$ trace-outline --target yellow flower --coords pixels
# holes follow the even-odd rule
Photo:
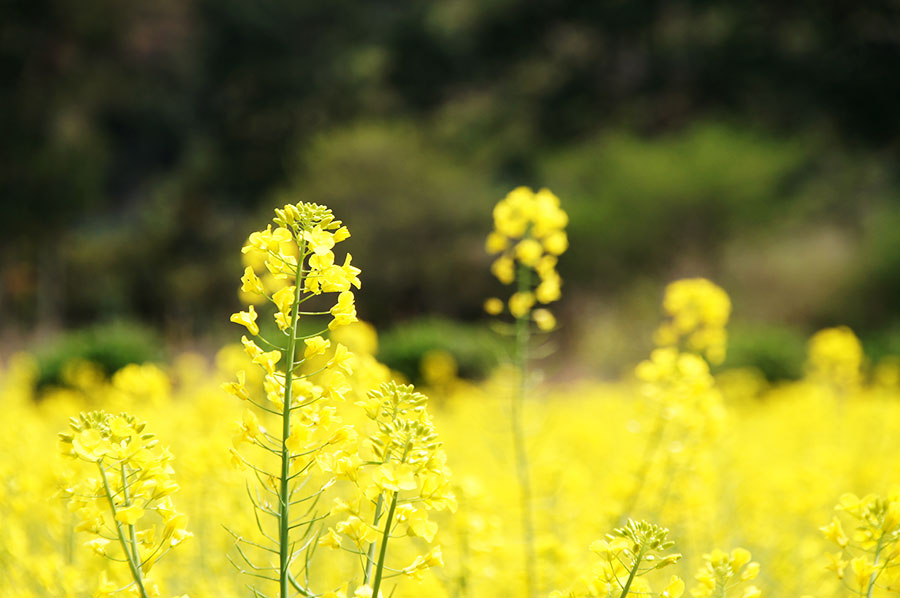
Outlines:
[[[838,518],[835,516],[830,524],[821,528],[820,529],[828,540],[836,543],[839,547],[843,548],[847,546],[849,540],[844,531]]]
[[[324,354],[326,350],[330,347],[331,342],[320,336],[316,336],[304,340],[306,347],[304,353],[304,358],[309,358],[318,355]]]
[[[318,544],[331,548],[336,549],[341,547],[341,538],[334,529],[329,529],[327,533],[319,539]]]
[[[518,292],[513,294],[509,301],[509,306],[510,312],[515,318],[523,317],[528,314],[530,310],[533,306],[535,301],[535,295],[530,292]]]
[[[503,301],[495,297],[491,297],[485,301],[484,306],[485,312],[491,315],[498,315],[504,311],[504,305]]]
[[[273,350],[268,352],[261,352],[252,359],[253,362],[263,367],[269,375],[274,374],[278,363],[281,358],[281,352],[277,350]]]
[[[245,386],[246,376],[244,370],[240,370],[237,374],[237,382],[226,383],[222,385],[223,390],[237,397],[242,400],[247,400],[250,398]]]
[[[242,311],[234,314],[231,316],[230,321],[245,326],[252,335],[259,335],[259,326],[256,324],[257,314],[253,305],[250,305],[247,312]]]
[[[351,261],[352,257],[350,253],[347,253],[345,257],[345,262],[341,267],[344,272],[345,279],[359,290],[361,287],[361,283],[359,276],[361,270],[351,265]]]
[[[91,540],[87,541],[84,545],[92,550],[96,554],[100,556],[106,556],[106,548],[111,542],[110,540],[103,538],[99,537]]]
[[[560,255],[566,251],[568,247],[568,241],[566,233],[560,230],[552,233],[543,239],[543,246],[549,254]]]
[[[117,512],[115,517],[117,521],[130,525],[134,525],[143,515],[144,511],[145,510],[135,503],[125,508],[120,508]]]
[[[349,324],[357,321],[356,315],[356,311],[354,303],[354,294],[350,291],[344,291],[339,294],[337,303],[331,308],[330,312],[334,318],[328,325],[329,329],[333,330],[339,326]]]
[[[279,253],[281,244],[288,242],[293,238],[290,232],[286,228],[279,227],[272,231],[269,224],[265,230],[252,233],[249,238],[246,245],[242,248],[242,252],[246,253],[256,249],[264,252]]]
[[[843,560],[841,551],[834,553],[825,553],[829,560],[829,561],[825,568],[836,573],[839,579],[843,579],[848,562]]]
[[[666,587],[660,594],[660,598],[679,598],[683,595],[685,588],[685,582],[677,576],[672,575],[669,583]]]
[[[241,278],[242,285],[241,290],[244,292],[258,294],[264,294],[264,289],[261,280],[257,277],[252,267],[248,265],[245,269],[244,274]]]
[[[496,232],[491,232],[488,236],[486,242],[486,251],[490,254],[500,253],[506,249],[509,245],[509,240],[503,234]]]
[[[500,282],[504,284],[511,284],[515,279],[515,265],[513,260],[509,257],[504,255],[494,261],[491,267],[491,271]]]
[[[272,300],[280,312],[286,314],[290,314],[294,303],[296,287],[292,286],[288,286],[281,289],[272,295]]]
[[[332,234],[333,239],[335,243],[341,242],[345,240],[351,236],[350,232],[346,226],[342,226]]]
[[[395,462],[389,462],[378,467],[373,474],[373,481],[381,488],[385,490],[395,491],[404,490],[415,490],[417,486],[416,480],[412,468],[407,464],[398,464]]]
[[[543,308],[533,310],[532,316],[539,329],[543,331],[549,331],[555,328],[556,324],[556,320],[552,313],[548,310]]]
[[[313,252],[318,255],[322,255],[330,251],[335,246],[335,240],[333,234],[326,231],[322,230],[320,226],[316,226],[310,231],[305,231],[303,235],[304,240],[308,243]]]
[[[516,246],[515,250],[516,256],[520,262],[528,266],[533,267],[537,265],[543,253],[543,248],[541,243],[534,239],[526,238],[519,242]]]
[[[558,300],[561,296],[561,279],[554,271],[546,275],[535,290],[535,295],[538,301],[544,304],[550,303]]]
[[[874,565],[865,557],[856,557],[850,561],[851,568],[855,576],[855,580],[861,591],[867,589],[872,575],[875,571]]]
[[[349,363],[354,357],[352,353],[345,346],[340,343],[337,343],[334,354],[331,360],[330,359],[326,367],[333,368],[337,368],[342,370],[349,375],[353,373]]]

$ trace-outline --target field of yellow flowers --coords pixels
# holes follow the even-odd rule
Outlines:
[[[551,334],[556,322],[546,306],[561,296],[555,259],[567,249],[564,213],[551,193],[516,189],[498,207],[487,250],[499,255],[492,270],[502,282],[515,285],[510,299],[489,299],[485,309],[507,323],[517,347],[508,364],[479,384],[457,379],[447,358],[426,363],[429,388],[412,389],[376,360],[377,334],[356,318],[352,293],[360,288],[359,270],[335,258],[335,245],[351,234],[326,209],[302,203],[277,211],[275,222],[248,239],[241,290],[248,307],[232,317],[246,335],[213,357],[183,354],[166,365],[130,365],[106,379],[90,362],[69,363],[65,386],[34,396],[35,360],[25,353],[5,356],[0,367],[0,597],[187,596],[194,598],[242,596],[400,597],[643,596],[789,597],[888,596],[900,591],[900,361],[867,364],[860,343],[846,327],[823,330],[810,339],[806,375],[799,381],[771,385],[751,370],[711,371],[727,351],[728,296],[702,278],[675,282],[667,288],[654,351],[623,381],[540,384],[528,353],[537,335]],[[320,321],[318,328],[298,325],[307,318]],[[263,313],[275,325],[259,326]]]

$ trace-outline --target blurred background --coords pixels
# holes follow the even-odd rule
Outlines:
[[[647,353],[665,283],[684,276],[708,276],[727,290],[734,303],[728,365],[754,365],[772,379],[799,376],[808,334],[825,325],[848,324],[861,336],[871,359],[900,351],[900,10],[898,2],[584,1],[445,0],[441,2],[313,0],[7,0],[0,9],[0,353],[36,349],[47,373],[73,353],[107,361],[157,359],[179,348],[213,349],[240,336],[227,317],[239,307],[240,245],[285,202],[310,201],[328,205],[353,233],[345,245],[364,274],[358,313],[382,332],[381,357],[397,368],[436,346],[457,355],[462,372],[477,375],[487,349],[483,298],[500,293],[483,246],[494,204],[514,186],[550,187],[570,214],[570,249],[559,261],[564,282],[554,375],[616,376]]]

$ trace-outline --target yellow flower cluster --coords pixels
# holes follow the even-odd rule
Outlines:
[[[567,214],[560,208],[559,199],[546,188],[536,192],[526,187],[517,187],[496,205],[493,212],[494,230],[487,236],[486,249],[491,254],[499,254],[490,269],[502,284],[511,284],[518,278],[518,288],[505,305],[499,298],[490,298],[485,303],[485,310],[492,315],[499,315],[507,306],[513,318],[532,318],[541,330],[552,330],[556,324],[553,314],[545,308],[535,308],[536,304],[547,304],[558,300],[561,295],[561,279],[556,270],[557,258],[568,248],[568,240],[564,229],[568,222]],[[537,274],[537,282],[532,281],[533,273]]]
[[[730,316],[731,302],[724,290],[707,279],[695,278],[675,281],[667,286],[663,306],[670,319],[658,328],[655,339],[659,346],[671,346],[676,347],[683,343],[686,349],[703,355],[713,364],[719,364],[724,360],[727,338],[725,327]]]
[[[274,225],[251,234],[242,250],[251,263],[245,268],[241,290],[245,295],[263,297],[274,305],[274,321],[282,336],[273,340],[262,335],[253,303],[246,310],[232,315],[231,320],[242,325],[270,351],[245,336],[240,339],[251,362],[262,370],[264,398],[259,397],[258,389],[248,386],[246,370],[238,370],[236,381],[222,386],[227,392],[255,406],[264,418],[247,408],[233,438],[232,460],[235,465],[249,468],[260,483],[260,491],[251,497],[261,538],[253,542],[234,530],[242,568],[258,577],[278,583],[282,598],[295,590],[309,595],[310,569],[292,574],[289,567],[311,548],[319,518],[312,509],[323,492],[336,481],[332,476],[312,482],[314,465],[332,460],[358,441],[352,425],[343,425],[334,401],[343,401],[348,392],[355,359],[347,347],[322,335],[357,321],[352,288],[360,288],[359,269],[352,266],[350,255],[338,266],[332,249],[351,234],[326,208],[312,203],[288,204],[275,211]],[[306,303],[335,292],[337,296],[328,309],[303,309]],[[298,331],[321,316],[332,316],[328,325],[309,335]],[[258,564],[267,551],[278,555],[278,564],[271,566]],[[245,442],[256,450],[252,458],[237,451]],[[306,509],[300,518],[290,515],[292,506]],[[257,549],[257,559],[249,557],[246,552]],[[268,273],[256,272],[260,262]]]
[[[859,596],[871,596],[875,587],[880,586],[895,591],[900,591],[900,572],[896,571],[900,563],[900,487],[894,486],[886,497],[871,495],[860,498],[850,493],[842,495],[836,509],[845,513],[854,520],[856,526],[851,538],[844,531],[840,520],[836,515],[830,524],[820,529],[825,537],[839,548],[838,552],[828,554],[829,560],[828,568],[844,581],[848,565],[851,573],[849,585]]]
[[[68,499],[69,508],[80,518],[74,530],[87,532],[95,536],[85,544],[95,553],[128,564],[133,580],[128,588],[133,595],[142,597],[159,592],[155,583],[145,577],[156,562],[172,548],[179,545],[192,534],[186,530],[186,516],[175,509],[170,496],[179,489],[172,477],[171,456],[167,450],[160,448],[154,434],[144,433],[145,423],[126,413],[115,415],[100,411],[82,413],[70,421],[71,432],[59,434],[59,449],[64,456],[90,464],[96,468],[95,476],[82,477],[59,493]],[[107,596],[119,591],[119,586],[108,581],[101,581],[97,596]]]
[[[854,391],[862,381],[861,367],[863,360],[862,344],[847,326],[838,327],[823,329],[812,336],[808,344],[808,354],[807,369],[809,378],[815,381],[831,387],[837,392],[846,393]]]
[[[684,578],[696,571],[692,596],[852,596],[879,598],[897,592],[900,581],[900,487],[883,496],[843,495],[835,518],[817,533],[840,492],[882,487],[899,479],[900,379],[896,363],[881,363],[868,381],[860,344],[848,329],[826,330],[813,337],[805,379],[771,385],[752,371],[727,371],[713,377],[709,366],[724,355],[729,299],[712,282],[695,280],[671,284],[664,307],[670,318],[658,334],[659,347],[626,380],[548,388],[543,403],[518,401],[514,447],[496,424],[508,416],[509,371],[480,384],[457,382],[447,356],[432,356],[440,409],[427,411],[425,398],[411,387],[389,382],[390,373],[374,359],[375,333],[356,320],[352,289],[360,288],[357,268],[335,258],[334,247],[350,233],[323,208],[302,203],[277,210],[275,223],[248,239],[241,295],[250,306],[232,318],[249,331],[243,342],[219,351],[213,372],[199,355],[181,356],[167,366],[130,365],[107,380],[92,363],[72,362],[63,371],[71,385],[34,400],[35,366],[30,358],[16,355],[0,365],[0,555],[0,598],[160,597],[159,583],[189,589],[195,598],[239,595],[248,575],[280,587],[253,588],[257,595],[374,598],[388,595],[474,598],[543,595],[552,587],[571,587],[551,596],[676,598],[685,594]],[[524,342],[541,300],[530,279],[565,248],[565,216],[550,193],[516,189],[498,208],[492,246],[532,295],[509,305]],[[44,449],[64,423],[59,414],[84,411],[90,405],[107,410],[82,413],[60,439],[64,469]],[[190,515],[196,541],[186,542],[185,516],[171,505],[177,485],[171,454],[179,455],[179,508]],[[686,559],[672,553],[667,529],[630,518],[664,522],[685,548]],[[701,547],[733,545],[736,540],[753,551],[767,575],[744,548],[700,554]],[[529,492],[510,482],[509,464],[517,460]],[[149,426],[172,439],[171,452],[145,431]],[[527,352],[519,352],[518,375],[524,393]],[[606,530],[623,525],[592,545],[593,556],[580,549]],[[219,386],[227,371],[226,390],[240,400],[223,402]],[[61,487],[65,502],[45,499]],[[525,543],[531,547],[524,568],[519,560]],[[451,487],[449,467],[464,475]],[[829,542],[838,547],[820,567]],[[176,545],[178,559],[159,559]],[[458,500],[462,517],[450,518]]]
[[[710,553],[703,555],[704,563],[694,577],[698,583],[691,591],[692,595],[698,598],[712,597],[725,598],[729,595],[729,591],[741,583],[755,579],[758,575],[760,568],[759,564],[751,561],[751,553],[744,548],[734,548],[730,554],[718,549],[714,550]],[[758,598],[762,595],[760,590],[754,585],[750,585],[743,588],[739,598]]]
[[[584,588],[565,592],[558,591],[551,593],[551,598],[624,598],[630,596],[657,596],[661,598],[679,598],[684,592],[684,583],[679,577],[673,576],[661,592],[654,594],[645,576],[651,572],[677,563],[682,558],[681,554],[668,552],[675,544],[667,538],[669,530],[645,521],[636,521],[629,519],[623,527],[615,529],[603,539],[593,542],[589,548],[601,559],[595,564],[593,576],[583,582]]]
[[[411,386],[388,382],[369,392],[367,398],[356,403],[374,424],[375,430],[364,439],[363,453],[336,454],[320,461],[320,467],[352,481],[357,489],[356,495],[349,503],[337,498],[333,511],[345,515],[319,542],[325,545],[367,555],[362,588],[378,592],[382,582],[382,573],[386,568],[386,547],[390,539],[406,536],[416,537],[430,545],[439,527],[428,516],[428,510],[456,510],[456,500],[450,484],[450,471],[446,464],[447,459],[426,408],[427,398]],[[434,566],[443,566],[441,548],[437,546],[417,555],[408,566],[390,568],[395,574],[420,579],[425,571]]]

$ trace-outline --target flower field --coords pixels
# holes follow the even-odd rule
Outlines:
[[[106,379],[90,362],[69,363],[63,375],[67,386],[35,393],[35,359],[25,353],[5,356],[0,366],[0,597],[175,596],[394,596],[398,597],[643,596],[789,597],[890,596],[900,590],[900,361],[868,362],[849,328],[828,328],[811,337],[804,379],[772,385],[750,370],[715,370],[727,350],[728,295],[708,280],[692,279],[670,284],[663,302],[655,350],[622,381],[540,381],[528,349],[556,327],[547,305],[561,296],[555,260],[567,249],[564,214],[552,194],[518,189],[498,208],[488,250],[499,255],[492,270],[503,283],[517,285],[508,300],[488,300],[489,314],[508,317],[517,352],[487,380],[476,383],[455,378],[451,362],[433,360],[428,386],[413,390],[376,359],[377,333],[356,317],[352,296],[363,274],[332,251],[349,233],[330,214],[302,203],[279,210],[274,223],[247,240],[242,294],[249,307],[231,317],[251,337],[222,348],[213,359],[188,353],[164,365],[130,365]]]

